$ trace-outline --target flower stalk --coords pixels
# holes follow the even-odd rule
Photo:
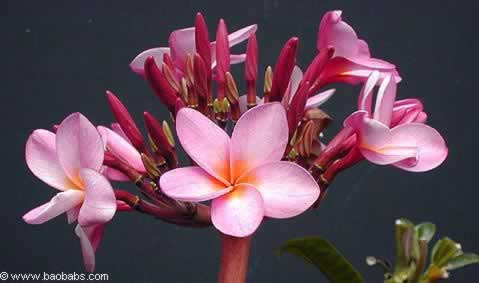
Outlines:
[[[245,283],[247,275],[250,247],[252,236],[249,236],[240,238],[231,236],[221,233],[221,259],[218,283]]]

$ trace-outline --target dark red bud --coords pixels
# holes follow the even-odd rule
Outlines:
[[[223,19],[220,19],[217,30],[216,37],[216,57],[217,65],[216,72],[217,70],[217,75],[216,79],[218,83],[218,98],[223,99],[225,94],[226,72],[230,72],[230,52],[228,38],[228,33],[226,25]]]
[[[298,47],[299,41],[298,37],[293,37],[287,41],[282,50],[276,63],[274,70],[274,74],[271,91],[269,98],[271,102],[276,101],[281,101],[284,94],[288,86],[290,79],[292,73],[296,62],[296,52]]]
[[[309,96],[309,91],[310,85],[309,81],[305,81],[307,82],[302,83],[296,92],[290,104],[287,115],[288,115],[288,122],[290,137],[293,135],[298,125],[302,118],[304,113],[307,100]]]
[[[107,99],[114,115],[117,121],[120,125],[125,134],[132,143],[134,147],[140,151],[140,152],[147,153],[144,140],[136,124],[128,111],[121,101],[110,91],[106,91]]]
[[[197,53],[194,57],[194,79],[195,85],[194,83],[195,91],[198,96],[206,100],[208,89],[207,72],[204,61],[201,56]]]
[[[171,70],[175,71],[176,68],[175,65],[172,60],[170,55],[168,53],[164,53],[163,56],[163,63],[165,63]]]
[[[257,35],[253,34],[249,37],[246,50],[245,71],[245,77],[247,81],[256,81],[258,72],[258,46],[256,36]]]
[[[171,86],[164,76],[162,72],[158,67],[153,57],[150,56],[146,59],[144,68],[145,72],[145,76],[147,80],[154,92],[157,96],[166,106],[170,112],[175,113],[175,108],[177,96],[175,90]]]
[[[168,140],[163,131],[162,126],[153,115],[148,112],[144,112],[144,118],[146,127],[151,138],[157,147],[160,154],[164,156],[169,154],[174,151],[173,147],[169,144]]]
[[[204,62],[206,66],[208,66],[207,70],[207,74],[210,79],[211,75],[211,49],[210,45],[208,29],[204,19],[201,13],[197,13],[195,23],[195,38],[196,52],[200,55]]]

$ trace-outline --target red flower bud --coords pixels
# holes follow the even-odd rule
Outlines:
[[[207,72],[207,68],[205,67],[205,63],[201,56],[197,53],[194,57],[194,79],[195,85],[194,83],[195,91],[198,96],[205,100],[206,100],[208,92]]]
[[[163,131],[162,125],[157,121],[153,115],[148,112],[144,112],[144,118],[146,127],[151,138],[157,147],[160,154],[164,156],[174,151]]]
[[[271,92],[269,98],[270,102],[277,101],[281,101],[282,98],[288,86],[292,72],[296,62],[296,52],[298,47],[299,41],[298,37],[293,37],[287,41],[282,50],[276,63],[274,70],[274,74],[272,83]]]
[[[196,52],[200,55],[204,62],[207,67],[207,72],[208,78],[211,78],[211,49],[210,45],[208,29],[206,25],[205,21],[201,13],[197,13],[195,23],[195,38]]]
[[[125,134],[132,143],[135,148],[141,152],[147,154],[147,151],[144,140],[138,128],[130,114],[126,108],[120,100],[110,91],[106,91],[107,99],[114,115],[117,121],[120,125]]]
[[[217,30],[216,37],[216,53],[217,69],[216,67],[217,74],[216,79],[218,83],[218,97],[220,100],[224,98],[225,94],[226,72],[230,72],[230,52],[228,38],[228,33],[226,25],[223,19],[220,19]]]
[[[158,67],[153,57],[150,56],[146,59],[144,68],[145,72],[145,76],[147,80],[154,92],[157,96],[166,106],[170,112],[175,113],[175,108],[177,97],[175,90],[171,86],[164,76],[162,72]]]

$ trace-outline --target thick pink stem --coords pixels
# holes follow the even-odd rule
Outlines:
[[[250,244],[252,236],[241,238],[233,237],[225,234],[221,234],[221,259],[218,283],[245,283],[248,267],[248,263]]]

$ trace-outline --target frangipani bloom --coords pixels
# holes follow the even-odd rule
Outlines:
[[[354,128],[357,135],[357,144],[362,155],[371,162],[382,165],[390,164],[405,170],[417,172],[427,171],[435,168],[441,164],[447,156],[448,152],[445,142],[439,132],[430,126],[423,124],[426,116],[422,110],[422,106],[415,100],[403,100],[395,105],[396,89],[396,84],[391,76],[384,77],[377,93],[375,106],[373,113],[372,104],[374,87],[379,79],[379,72],[373,72],[363,88],[358,102],[359,110],[352,114],[345,122],[345,126]]]
[[[321,79],[322,83],[343,82],[354,84],[365,81],[374,70],[380,71],[382,75],[391,74],[396,82],[400,82],[401,79],[396,69],[395,65],[385,61],[371,57],[368,45],[364,40],[359,39],[353,28],[341,19],[342,11],[328,11],[323,17],[321,21],[318,34],[317,47],[318,50],[324,50],[329,47],[334,47],[334,52],[333,57],[327,65],[321,74]]]
[[[130,64],[131,69],[135,72],[141,75],[144,75],[144,65],[147,58],[151,56],[154,57],[156,63],[159,67],[163,62],[163,57],[165,53],[171,56],[171,58],[177,69],[177,71],[184,72],[185,62],[187,54],[196,54],[195,35],[195,27],[191,27],[173,31],[170,35],[169,40],[169,47],[162,47],[149,49],[142,52],[134,58],[134,59]],[[255,33],[257,29],[257,25],[250,25],[234,32],[228,35],[228,40],[230,48],[248,39],[251,34]],[[245,60],[245,54],[231,54],[230,58],[232,64],[240,63]],[[216,67],[216,55],[215,57],[216,42],[210,42],[212,64],[211,68]]]
[[[297,66],[295,66],[291,75],[290,79],[289,84],[283,96],[282,103],[286,110],[288,108],[294,96],[303,77],[303,73],[301,69]],[[330,89],[308,97],[306,104],[305,109],[309,109],[318,107],[324,103],[335,93],[335,89]],[[239,102],[241,113],[246,112],[247,108],[247,95],[243,95],[239,97]],[[264,103],[263,98],[257,97],[257,104],[260,105]]]
[[[288,141],[288,126],[284,107],[279,103],[268,103],[251,109],[241,116],[234,129],[231,138],[220,128],[205,116],[195,110],[184,108],[179,111],[176,118],[176,128],[179,139],[185,151],[199,165],[172,170],[161,176],[160,183],[161,189],[170,197],[180,200],[197,202],[211,200],[211,216],[214,226],[223,233],[238,237],[248,236],[258,228],[264,216],[275,218],[287,218],[295,216],[303,212],[311,206],[319,196],[320,188],[312,177],[306,170],[294,163],[281,161]]]
[[[74,113],[67,117],[59,126],[56,134],[49,131],[40,129],[33,132],[27,141],[25,153],[27,165],[34,175],[49,185],[61,191],[48,202],[26,213],[23,218],[28,224],[41,224],[63,213],[67,213],[69,224],[77,220],[79,225],[74,229],[80,239],[86,267],[88,271],[93,271],[95,263],[94,253],[102,237],[104,224],[111,220],[116,210],[116,201],[112,187],[106,178],[99,172],[103,163],[104,151],[103,144],[99,134],[89,120],[79,113]]]

